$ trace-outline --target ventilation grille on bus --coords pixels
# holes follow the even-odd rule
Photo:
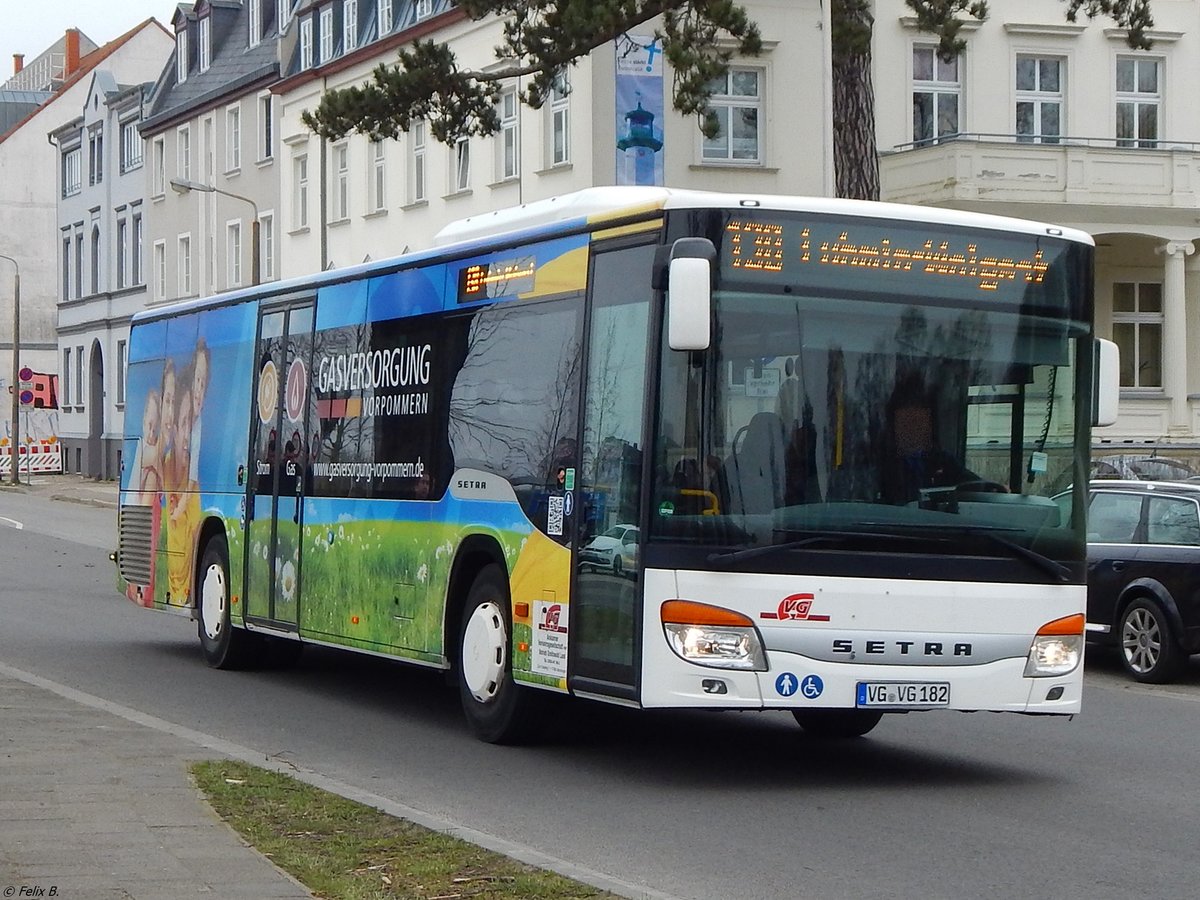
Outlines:
[[[152,507],[147,505],[122,505],[119,514],[119,572],[126,581],[136,585],[147,585],[151,582],[152,560]]]

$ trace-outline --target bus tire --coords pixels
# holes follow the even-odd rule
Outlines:
[[[792,711],[793,717],[809,736],[822,739],[844,739],[860,737],[871,731],[881,720],[883,712],[873,710],[841,709],[806,709]]]
[[[251,645],[255,636],[243,630],[232,628],[230,616],[230,592],[227,542],[222,534],[209,539],[205,545],[198,574],[197,631],[205,659],[209,666],[220,669],[242,669],[249,661]]]
[[[468,591],[459,636],[457,671],[461,702],[469,725],[476,736],[489,743],[518,743],[528,737],[532,719],[530,690],[516,684],[511,673],[511,629],[509,613],[510,599],[507,577],[501,565],[489,564],[479,572]]]

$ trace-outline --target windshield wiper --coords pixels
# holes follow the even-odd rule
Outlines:
[[[1071,573],[1069,569],[1056,561],[1040,553],[997,534],[983,530],[978,531],[990,540],[1007,548],[1015,555],[1031,563],[1036,567],[1057,578],[1063,583],[1071,582]]]

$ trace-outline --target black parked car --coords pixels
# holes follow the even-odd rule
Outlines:
[[[1153,481],[1092,480],[1088,516],[1088,638],[1117,646],[1126,671],[1140,682],[1166,683],[1179,676],[1190,654],[1200,653],[1200,484]]]

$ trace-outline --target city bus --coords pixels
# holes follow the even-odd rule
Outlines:
[[[944,709],[1066,715],[1080,711],[1086,582],[1084,507],[1091,425],[1113,415],[1116,348],[1093,337],[1093,241],[1081,231],[963,212],[841,200],[602,187],[457,221],[434,237],[432,249],[140,312],[131,325],[117,559],[120,589],[135,604],[193,618],[205,660],[217,669],[289,661],[305,643],[347,649],[444,670],[454,678],[470,729],[490,743],[525,739],[548,692],[641,708],[786,711],[813,736],[865,735],[885,714]]]

